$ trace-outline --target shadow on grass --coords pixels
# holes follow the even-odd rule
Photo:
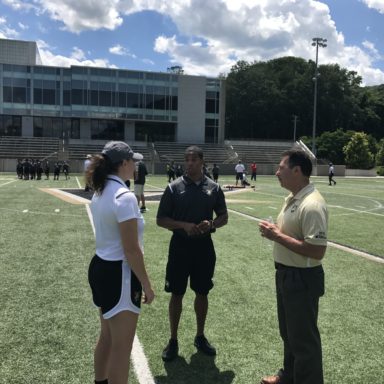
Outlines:
[[[179,357],[171,362],[164,363],[164,367],[166,371],[167,375],[165,376],[160,375],[155,377],[155,383],[158,384],[197,384],[195,383],[204,384],[231,384],[235,376],[234,372],[229,370],[227,371],[220,372],[218,368],[215,364],[215,358],[213,357],[206,356],[200,353],[196,353],[191,356],[191,362],[188,364],[184,357]]]

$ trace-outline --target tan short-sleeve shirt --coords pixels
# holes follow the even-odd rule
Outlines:
[[[296,239],[304,241],[314,245],[327,246],[328,212],[326,204],[322,196],[315,188],[313,184],[309,184],[293,196],[291,193],[285,200],[285,203],[277,219],[277,224],[280,230],[285,234]],[[290,250],[275,241],[273,253],[275,261],[284,265],[302,268],[314,267],[321,264],[321,261],[298,254]]]

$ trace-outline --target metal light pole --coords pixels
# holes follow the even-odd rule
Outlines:
[[[316,147],[315,143],[316,131],[316,125],[317,103],[317,83],[319,75],[318,70],[318,48],[321,47],[325,48],[327,46],[326,41],[327,43],[327,39],[319,38],[321,37],[317,37],[312,39],[312,46],[316,46],[316,53],[315,70],[315,74],[313,79],[314,83],[314,98],[313,119],[312,140],[312,152],[316,157]]]
[[[297,115],[293,115],[294,128],[293,135],[293,141],[295,144],[296,140],[296,129],[298,116]]]

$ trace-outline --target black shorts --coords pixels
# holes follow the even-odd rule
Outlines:
[[[165,291],[173,293],[177,295],[183,295],[186,291],[189,277],[190,279],[190,286],[193,291],[202,295],[207,295],[214,285],[212,280],[214,272],[216,259],[215,252],[211,236],[199,239],[191,239],[182,237],[174,234],[171,239],[169,249],[168,261],[166,271]]]
[[[243,180],[243,173],[241,172],[242,173],[238,172],[240,173],[236,173],[236,180]]]
[[[96,255],[92,258],[89,266],[88,277],[89,283],[92,291],[93,301],[96,306],[100,308],[104,318],[108,319],[120,312],[126,310],[136,313],[140,313],[142,292],[142,288],[140,283],[136,276],[131,270],[128,264],[125,260],[115,261],[110,261],[104,260]]]

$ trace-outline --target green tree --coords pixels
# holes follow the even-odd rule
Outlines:
[[[376,155],[376,165],[379,166],[384,166],[384,137],[383,140],[382,138],[378,144],[378,151]]]
[[[373,167],[374,163],[374,157],[369,148],[369,144],[367,135],[363,132],[355,132],[348,144],[342,149],[345,155],[345,159],[347,167],[352,168],[369,169]]]
[[[311,136],[313,123],[313,108],[314,88],[313,79],[315,68],[315,62],[295,57],[283,57],[265,62],[253,62],[239,61],[232,68],[226,79],[226,138],[293,139],[293,128],[292,115],[298,116],[298,120],[296,136]],[[366,87],[361,87],[361,78],[356,72],[345,69],[336,64],[319,65],[318,96],[316,130],[317,138],[324,132],[332,132],[341,129],[345,132],[363,130],[377,139],[383,138],[384,126],[384,86]]]
[[[320,158],[326,159],[336,164],[345,164],[345,157],[343,149],[348,143],[352,137],[355,132],[353,131],[348,131],[346,132],[339,128],[335,131],[331,132],[325,132],[320,135],[316,140],[317,152],[317,157]]]

